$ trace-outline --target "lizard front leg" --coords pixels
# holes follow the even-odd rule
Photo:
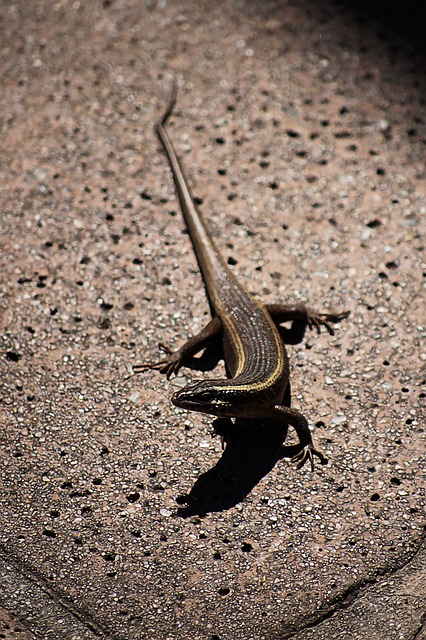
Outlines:
[[[165,374],[169,380],[172,374],[177,374],[180,368],[187,363],[198,353],[205,348],[221,334],[222,330],[222,322],[219,316],[215,316],[204,328],[201,332],[196,335],[191,337],[178,351],[172,352],[169,347],[161,343],[159,347],[169,355],[165,358],[155,363],[145,362],[133,366],[134,373],[139,373],[150,369],[159,371]]]
[[[301,449],[291,460],[293,463],[297,463],[297,469],[299,469],[308,461],[310,462],[312,471],[314,471],[314,455],[320,459],[321,464],[327,464],[327,458],[321,451],[314,446],[311,433],[309,429],[308,422],[304,416],[297,410],[281,405],[276,405],[273,410],[271,417],[278,418],[286,423],[293,426],[299,438]]]

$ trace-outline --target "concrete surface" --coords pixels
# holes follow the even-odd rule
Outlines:
[[[3,637],[66,638],[255,640],[329,638],[424,639],[425,593],[423,531],[424,518],[425,278],[425,59],[398,29],[339,2],[177,2],[36,0],[2,3],[0,44],[2,143],[0,148],[2,387],[0,446],[0,600]],[[158,357],[159,340],[176,347],[208,320],[208,307],[199,272],[181,219],[167,165],[151,128],[168,98],[172,74],[179,78],[179,101],[169,128],[217,241],[238,276],[263,300],[305,301],[316,309],[351,309],[351,317],[339,325],[335,337],[310,335],[290,347],[293,404],[310,418],[317,442],[330,458],[328,466],[298,471],[284,458],[283,435],[265,424],[236,424],[222,452],[219,439],[211,439],[212,418],[175,409],[169,401],[172,391],[190,378],[224,373],[186,369],[171,383],[153,371],[134,378],[131,364]],[[295,443],[290,429],[285,446]]]

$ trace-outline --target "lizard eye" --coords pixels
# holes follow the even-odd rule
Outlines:
[[[198,392],[197,395],[198,400],[206,404],[209,404],[216,396],[215,391],[211,389],[203,389]]]

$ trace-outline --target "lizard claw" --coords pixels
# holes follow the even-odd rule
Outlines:
[[[328,463],[326,456],[319,450],[314,447],[312,443],[310,443],[302,448],[300,452],[291,458],[291,463],[297,463],[297,469],[301,469],[308,460],[311,466],[311,471],[314,472],[314,456],[317,456],[320,460],[321,464],[324,465]]]
[[[180,358],[179,352],[172,353],[170,349],[164,345],[160,344],[160,348],[170,355],[166,358],[156,363],[144,362],[138,365],[133,365],[133,372],[136,374],[149,370],[156,370],[163,374],[166,374],[167,379],[170,379],[173,374],[176,376],[182,365],[181,356]]]
[[[339,322],[343,319],[348,317],[350,313],[349,311],[338,313],[320,313],[318,314],[309,310],[308,312],[307,324],[310,329],[316,329],[319,334],[321,331],[321,326],[324,326],[326,328],[330,335],[334,335],[334,329],[331,324]]]
[[[159,345],[160,350],[169,355],[172,354],[172,350],[169,346],[162,342],[159,342],[158,347]]]

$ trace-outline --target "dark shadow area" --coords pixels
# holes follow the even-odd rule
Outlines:
[[[337,39],[340,32],[343,38],[346,32],[349,36],[349,41],[345,41],[345,45],[357,47],[356,42],[357,38],[382,42],[388,47],[391,53],[409,59],[418,55],[423,56],[426,52],[426,3],[421,0],[408,0],[404,3],[394,0],[300,0],[295,3],[270,0],[264,3],[257,0],[252,0],[251,11],[255,12],[258,19],[266,22],[273,16],[279,19],[285,19],[287,9],[293,4],[295,8],[299,7],[309,14],[315,15],[317,20],[317,32],[320,39],[327,31]],[[283,34],[285,39],[285,30],[290,26],[284,21],[283,26]],[[352,36],[356,39],[351,43]],[[310,37],[307,32],[304,37]]]
[[[363,17],[368,21],[373,21],[392,32],[399,39],[403,39],[409,44],[419,51],[426,52],[426,3],[419,0],[408,0],[404,3],[397,0],[340,0],[345,7],[353,9],[359,17]]]
[[[287,427],[274,421],[266,421],[237,419],[234,424],[230,424],[228,428],[219,428],[220,433],[226,444],[223,454],[215,466],[198,478],[189,494],[177,497],[177,501],[181,506],[178,510],[178,515],[184,519],[195,515],[203,516],[210,512],[225,511],[243,500],[264,476],[268,474],[279,460],[295,455],[301,448],[297,445],[284,447],[283,442],[287,433]]]

